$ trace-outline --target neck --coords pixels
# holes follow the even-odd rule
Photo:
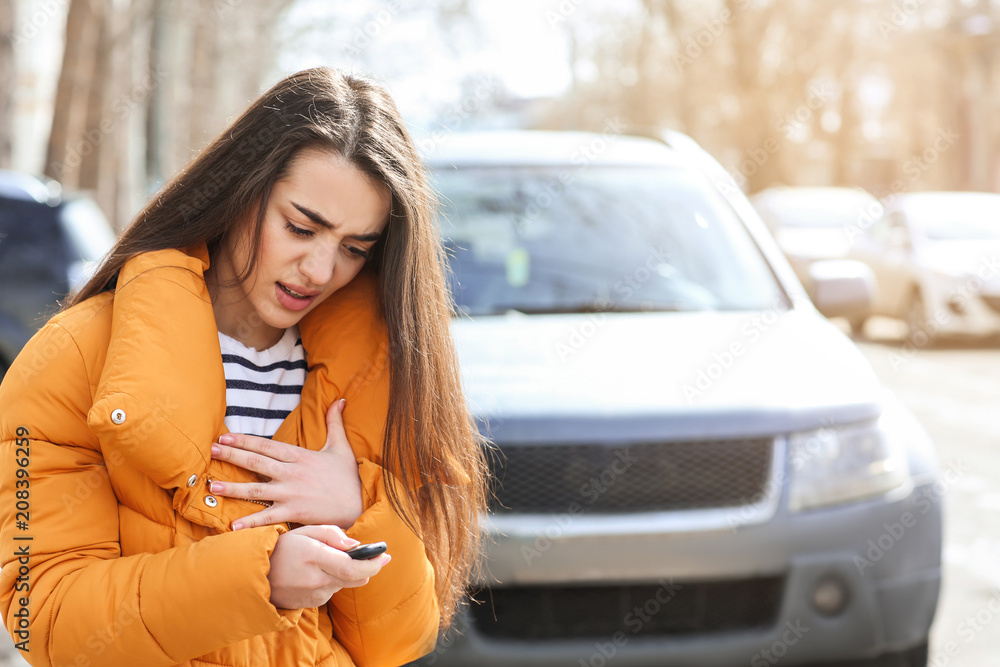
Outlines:
[[[213,264],[204,274],[210,297],[218,331],[238,341],[248,347],[260,350],[264,350],[278,343],[284,334],[284,329],[277,328],[264,323],[240,289],[231,286],[234,281],[218,274]]]

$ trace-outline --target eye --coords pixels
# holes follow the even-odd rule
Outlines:
[[[369,258],[369,253],[366,251],[356,247],[352,246],[347,246],[348,251],[356,256],[366,260]]]
[[[315,234],[310,230],[299,227],[290,222],[291,221],[286,220],[285,227],[286,229],[297,236],[307,238],[312,236]]]

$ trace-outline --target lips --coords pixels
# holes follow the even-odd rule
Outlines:
[[[299,311],[308,307],[320,292],[313,290],[308,290],[298,285],[286,285],[276,281],[275,286],[275,291],[277,299],[282,306],[290,310]]]

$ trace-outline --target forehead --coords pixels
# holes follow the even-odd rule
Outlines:
[[[315,149],[306,149],[294,158],[282,179],[274,185],[280,204],[290,205],[294,204],[316,213],[335,227],[346,223],[353,228],[360,225],[366,228],[376,226],[381,229],[388,217],[391,200],[389,188],[383,183],[379,182],[337,153]]]

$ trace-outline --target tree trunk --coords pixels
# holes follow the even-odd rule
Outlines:
[[[15,89],[15,68],[13,46],[15,15],[15,3],[11,0],[0,1],[0,168],[8,168],[12,165],[13,107],[13,97]]]
[[[79,170],[83,157],[95,148],[88,145],[84,136],[89,106],[89,91],[94,82],[97,47],[100,29],[101,0],[71,0],[67,18],[65,47],[62,66],[56,92],[55,107],[44,169],[45,175],[60,181],[69,188],[79,187]]]

